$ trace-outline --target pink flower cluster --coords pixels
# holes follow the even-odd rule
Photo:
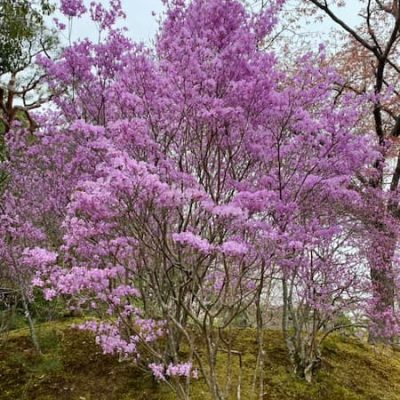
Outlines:
[[[148,366],[151,371],[156,379],[162,381],[170,377],[191,377],[197,380],[198,376],[198,371],[193,369],[192,363],[181,363],[175,364],[171,363],[166,367],[162,364],[152,363],[148,365]]]
[[[84,4],[83,0],[60,0],[61,4],[60,5],[60,11],[65,15],[69,17],[79,17],[83,15],[87,10]]]

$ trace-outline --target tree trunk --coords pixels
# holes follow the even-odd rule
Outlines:
[[[384,314],[393,313],[395,305],[395,288],[392,265],[396,244],[396,240],[394,235],[387,235],[384,243],[380,242],[373,245],[371,249],[374,255],[373,259],[371,260],[370,273],[374,299],[375,299],[372,311],[371,326],[369,330],[369,336],[368,341],[372,344],[387,344],[391,343],[393,338],[391,334],[388,335],[387,321],[385,321]]]
[[[25,317],[26,317],[28,322],[32,340],[34,346],[36,350],[41,355],[41,351],[38,339],[36,333],[36,331],[32,317],[30,312],[27,298],[25,294],[22,289],[22,300],[24,309]]]

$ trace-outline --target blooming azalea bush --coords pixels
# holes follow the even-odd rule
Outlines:
[[[363,263],[367,256],[362,246],[361,214],[366,203],[363,187],[356,177],[368,176],[368,167],[378,156],[356,127],[364,104],[350,95],[337,104],[333,89],[340,77],[332,69],[323,66],[324,53],[303,55],[291,72],[284,71],[274,54],[262,50],[261,42],[274,30],[281,1],[258,14],[251,13],[237,0],[195,0],[189,3],[178,0],[166,2],[166,12],[153,50],[129,41],[114,24],[123,13],[119,1],[113,1],[109,10],[94,2],[88,10],[105,38],[97,45],[85,39],[66,48],[59,60],[39,59],[54,94],[54,107],[40,117],[41,125],[32,143],[23,136],[11,150],[16,155],[9,168],[14,183],[6,193],[4,218],[9,218],[12,201],[19,205],[13,208],[20,229],[27,224],[40,235],[18,244],[8,239],[1,242],[2,263],[6,263],[5,248],[16,252],[36,286],[42,288],[48,300],[59,296],[68,300],[70,307],[97,314],[97,318],[80,326],[93,332],[104,352],[131,358],[151,371],[155,378],[172,386],[181,398],[190,398],[190,380],[202,376],[214,400],[226,398],[232,388],[232,362],[243,355],[233,347],[233,328],[241,316],[253,309],[259,352],[254,377],[262,394],[265,316],[271,290],[278,291],[285,342],[296,373],[310,379],[319,362],[319,338],[337,316],[365,306],[371,288]],[[89,12],[82,1],[62,1],[61,10],[69,19]],[[217,359],[222,355],[228,357],[228,379],[222,383],[217,374]]]

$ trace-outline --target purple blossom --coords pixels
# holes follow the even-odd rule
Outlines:
[[[63,14],[69,17],[79,17],[83,15],[87,10],[84,4],[83,0],[60,0],[60,9]]]

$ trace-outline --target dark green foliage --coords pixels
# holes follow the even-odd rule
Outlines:
[[[49,47],[50,43],[53,39],[46,28],[44,20],[45,16],[53,12],[54,8],[47,0],[0,0],[0,75],[17,71],[25,68],[31,64],[35,48]]]

